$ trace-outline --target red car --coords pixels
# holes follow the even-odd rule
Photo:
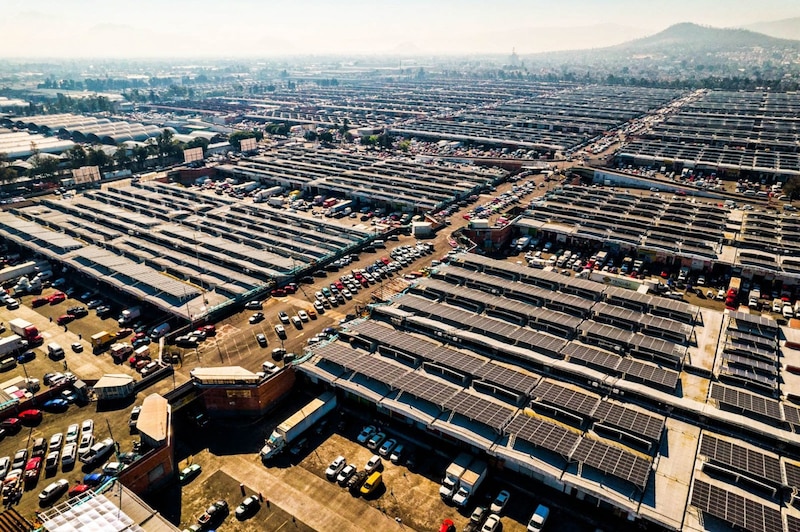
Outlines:
[[[51,305],[57,304],[66,300],[66,295],[62,292],[56,292],[54,293],[48,297],[48,300]]]
[[[117,331],[116,336],[118,339],[127,337],[128,336],[133,333],[133,329],[129,328],[122,328]]]
[[[444,519],[441,525],[440,530],[439,532],[454,532],[457,530],[453,521],[449,519]]]
[[[72,498],[73,497],[80,495],[90,490],[92,488],[85,484],[77,484],[71,488],[68,492],[68,497]]]
[[[50,303],[50,302],[49,298],[45,297],[38,297],[34,299],[33,299],[31,303],[32,307],[34,308],[46,305]]]
[[[71,314],[66,314],[58,317],[56,321],[58,325],[64,325],[71,322],[75,320],[75,316]]]
[[[42,411],[37,409],[29,409],[23,411],[18,414],[18,418],[21,423],[28,425],[36,424],[42,421]]]
[[[20,419],[14,417],[10,418],[7,418],[0,423],[0,428],[1,428],[10,433],[16,433],[21,430],[22,426]]]
[[[297,289],[293,286],[288,285],[283,288],[286,294],[295,294]]]
[[[278,288],[279,289],[274,289],[270,292],[271,296],[276,297],[281,297],[286,296],[286,292],[284,289]]]
[[[24,473],[24,477],[26,481],[30,481],[38,479],[41,469],[42,457],[34,457],[29,460],[26,465]]]
[[[213,336],[216,334],[216,330],[215,325],[211,324],[203,326],[199,329],[207,335],[205,336]]]

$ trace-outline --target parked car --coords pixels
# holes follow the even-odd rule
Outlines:
[[[198,464],[195,463],[181,470],[179,474],[179,481],[181,484],[189,482],[191,480],[202,472],[202,467]]]
[[[268,343],[267,338],[263,333],[260,333],[256,335],[256,337],[257,343],[262,347],[267,347]]]
[[[42,420],[43,415],[41,410],[35,409],[28,409],[21,412],[17,416],[21,423],[25,425],[34,425],[40,423]]]
[[[491,504],[489,509],[492,513],[500,515],[503,511],[508,502],[510,497],[510,493],[506,490],[501,490]]]
[[[77,453],[77,444],[74,442],[65,444],[63,449],[61,458],[62,468],[67,468],[73,466],[75,462]]]
[[[356,467],[351,464],[348,464],[340,471],[336,478],[336,482],[341,486],[345,486],[352,475],[353,476],[356,472]]]
[[[243,520],[250,516],[254,514],[258,511],[260,507],[260,503],[258,497],[254,495],[251,495],[244,499],[236,509],[235,512],[235,517],[239,520]]]
[[[40,505],[46,505],[57,499],[69,490],[69,481],[66,479],[61,479],[50,484],[41,491],[39,495],[39,499]]]
[[[373,425],[368,425],[363,428],[361,432],[357,437],[357,442],[362,444],[366,444],[366,442],[378,431]]]
[[[382,467],[382,461],[379,455],[372,455],[370,459],[367,462],[364,469],[367,473],[371,473],[374,471],[380,470]]]
[[[249,322],[250,324],[254,324],[258,323],[264,319],[264,314],[261,312],[256,312],[249,318]]]
[[[378,454],[383,457],[388,457],[393,449],[397,445],[397,441],[394,439],[388,439],[380,446]]]
[[[383,442],[386,438],[386,434],[382,432],[378,432],[369,438],[367,442],[367,448],[374,450],[378,449]]]
[[[340,471],[346,466],[346,460],[343,456],[339,456],[335,459],[334,459],[325,471],[326,477],[330,480],[335,480]]]
[[[482,527],[480,532],[495,532],[500,529],[501,524],[500,517],[495,514],[490,514],[487,518]]]
[[[229,512],[227,502],[223,500],[219,500],[210,505],[206,510],[198,519],[198,523],[202,526],[207,526],[226,516]]]

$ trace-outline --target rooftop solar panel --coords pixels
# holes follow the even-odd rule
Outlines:
[[[785,473],[786,483],[789,487],[796,488],[800,488],[800,464],[792,462],[784,461],[784,465]]]
[[[542,378],[526,373],[522,371],[497,364],[496,362],[491,362],[480,367],[474,374],[477,377],[483,381],[494,384],[518,393],[529,395]]]
[[[780,405],[778,401],[717,383],[712,383],[711,397],[721,403],[742,411],[754,413],[773,420],[778,421],[782,420]]]
[[[651,461],[620,448],[597,440],[583,438],[573,451],[571,458],[576,461],[594,468],[602,472],[630,482],[639,489],[643,491],[647,484],[649,478],[652,465]]]
[[[660,441],[666,419],[661,417],[639,411],[620,404],[609,401],[604,401],[599,404],[594,413],[594,417],[605,424],[625,430],[633,434],[655,442]]]
[[[796,426],[800,426],[800,410],[796,407],[784,403],[782,406],[785,420],[789,423]]]
[[[587,364],[587,366],[599,368],[608,372],[615,372],[621,360],[620,356],[602,351],[576,342],[571,342],[562,350],[562,354],[569,358],[570,362]]]
[[[505,431],[527,442],[558,454],[566,458],[571,454],[575,446],[581,438],[579,434],[555,423],[523,414],[518,414],[507,426]]]
[[[699,452],[710,460],[739,472],[747,473],[756,479],[762,479],[780,486],[783,482],[779,458],[718,438],[704,432],[702,439]]]
[[[783,525],[780,511],[728,491],[720,487],[695,479],[693,483],[691,505],[706,513],[750,532],[783,532]]]
[[[395,383],[396,387],[403,392],[427,401],[443,409],[447,401],[457,394],[461,389],[443,382],[431,378],[415,372],[409,372],[399,378]]]
[[[584,392],[568,388],[553,381],[544,380],[534,390],[535,399],[540,402],[561,408],[587,417],[591,417],[600,400],[598,396]]]
[[[444,408],[453,411],[466,417],[488,426],[498,431],[502,431],[503,428],[513,416],[515,409],[467,392],[463,391],[445,401]]]

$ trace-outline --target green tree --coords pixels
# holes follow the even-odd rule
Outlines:
[[[319,140],[323,143],[329,143],[327,144],[333,143],[334,139],[333,133],[329,130],[327,130],[319,134]]]
[[[87,158],[87,154],[85,150],[82,145],[75,145],[66,152],[66,154],[72,168],[78,168],[86,165]]]
[[[133,150],[133,155],[138,165],[139,169],[143,169],[146,161],[150,155],[150,150],[147,145],[142,145],[140,146],[136,146]]]
[[[106,153],[106,152],[99,147],[97,148],[90,148],[87,154],[87,164],[90,166],[97,166],[102,169],[103,168],[110,166],[113,161]]]
[[[793,200],[800,198],[800,177],[796,176],[790,176],[784,184],[782,188],[784,194],[788,196]]]
[[[8,166],[8,158],[6,153],[0,152],[0,184],[6,184],[13,181],[17,178],[17,172]]]
[[[123,145],[118,145],[117,149],[114,154],[113,158],[119,168],[124,168],[128,166],[131,161],[130,157],[129,157],[127,148]]]
[[[308,130],[304,135],[305,139],[312,142],[317,140],[317,136],[318,137],[316,132],[312,130]]]
[[[159,156],[160,164],[163,165],[166,157],[174,154],[177,148],[174,138],[173,132],[169,129],[164,129],[156,138],[155,143],[156,141],[157,152]]]

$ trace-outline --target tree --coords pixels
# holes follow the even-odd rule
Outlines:
[[[312,142],[317,140],[317,134],[316,132],[312,130],[308,130],[304,135],[305,139]]]
[[[66,152],[67,157],[70,162],[71,167],[75,169],[86,165],[87,158],[87,154],[82,145],[75,145]]]
[[[334,137],[332,132],[328,130],[327,130],[319,134],[319,138],[320,142],[325,143],[329,143],[327,144],[333,143]]]
[[[133,150],[133,155],[140,169],[144,168],[145,163],[150,154],[150,150],[146,144],[141,146],[136,146]]]
[[[800,195],[800,177],[796,176],[790,176],[784,184],[782,188],[784,194],[788,196],[793,200],[797,199]]]
[[[165,157],[174,154],[176,147],[173,132],[169,129],[164,129],[155,139],[157,150],[161,164],[163,165]]]
[[[98,147],[99,148],[90,148],[87,154],[87,162],[89,166],[98,166],[99,168],[103,168],[109,166],[113,161],[106,153],[102,148]]]
[[[129,164],[131,160],[128,154],[127,148],[123,145],[118,145],[117,149],[114,154],[113,158],[119,168],[125,168]]]
[[[11,168],[7,166],[8,158],[6,153],[0,152],[0,184],[6,184],[10,182],[15,180],[17,176],[17,172]]]

